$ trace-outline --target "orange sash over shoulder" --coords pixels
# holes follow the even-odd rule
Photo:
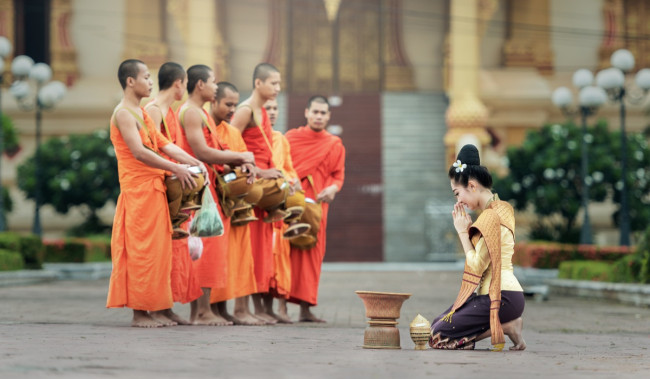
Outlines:
[[[170,281],[172,260],[172,231],[164,183],[164,171],[144,164],[135,158],[126,144],[112,117],[110,129],[110,137],[114,147],[118,165],[120,188],[114,219],[111,246],[113,269],[111,275],[107,300],[107,307],[128,307],[135,310],[155,311],[171,308],[173,304]],[[130,110],[140,126],[139,133],[144,145],[156,153],[169,142],[156,128],[153,122],[144,110],[142,118]]]
[[[215,237],[206,237],[202,238],[204,248],[201,258],[193,262],[193,268],[201,288],[223,288],[227,286],[228,264],[228,238],[230,223],[224,214],[219,203],[214,183],[216,183],[216,175],[213,170],[208,170],[209,179],[212,184],[209,185],[210,192],[214,198],[223,221],[224,229],[224,235]],[[220,143],[215,132],[216,126],[213,120],[202,108],[198,108],[203,120],[203,124],[202,129],[205,140],[208,146],[215,149],[220,149]],[[184,115],[189,107],[181,106],[178,111],[178,116],[180,128],[176,138],[179,138],[179,146],[195,158],[196,156],[188,142],[184,128]],[[218,171],[223,171],[223,166],[215,165],[210,165]]]
[[[257,292],[249,225],[243,225],[241,226],[231,226],[228,236],[228,277],[227,286],[221,289],[213,289],[211,293],[210,303],[220,302],[253,294]],[[238,129],[223,121],[216,127],[216,132],[220,141],[232,151],[241,152],[247,151],[246,145]]]

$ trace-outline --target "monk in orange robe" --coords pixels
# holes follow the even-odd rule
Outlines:
[[[263,298],[266,312],[276,318],[280,323],[292,323],[287,311],[287,300],[289,297],[291,286],[291,269],[290,246],[290,241],[282,237],[288,226],[284,221],[279,221],[273,224],[274,228],[273,241],[274,269],[274,274],[271,286],[271,291],[275,297],[279,297],[279,305],[277,315],[273,310],[273,296]],[[296,173],[291,159],[289,142],[283,134],[277,130],[273,130],[272,137],[272,141],[274,160],[292,186],[294,190],[300,190],[301,186]],[[267,101],[264,105],[270,121],[273,128],[278,115],[278,104],[276,99],[272,99]]]
[[[324,322],[311,312],[310,307],[317,304],[318,287],[322,263],[325,253],[327,217],[329,206],[343,185],[344,177],[345,149],[340,138],[333,135],[325,130],[330,118],[330,111],[329,104],[326,98],[322,96],[315,96],[309,100],[305,113],[307,125],[288,131],[286,135],[291,147],[291,155],[295,169],[301,181],[306,197],[314,199],[322,204],[322,218],[316,246],[311,249],[303,250],[292,247],[291,252],[291,261],[292,273],[290,301],[300,304],[300,321]]]
[[[266,101],[276,98],[280,90],[280,73],[272,64],[262,63],[256,66],[253,76],[253,90],[251,96],[242,103],[235,112],[231,124],[240,131],[249,151],[253,152],[255,157],[255,163],[258,169],[258,177],[269,179],[281,178],[284,174],[274,165],[271,145],[272,131],[269,120],[263,105]],[[273,274],[273,255],[272,251],[273,229],[272,224],[263,222],[264,215],[262,210],[255,208],[255,215],[260,220],[249,223],[258,293],[252,296],[256,316],[269,323],[277,323],[276,319],[266,313],[262,301],[262,294],[268,294]]]
[[[236,226],[231,226],[228,245],[228,280],[226,288],[218,290],[213,288],[210,300],[213,312],[223,317],[237,325],[265,325],[265,322],[257,318],[249,310],[249,296],[257,292],[250,234],[250,229],[248,225]],[[215,101],[211,105],[211,114],[217,124],[217,135],[220,141],[228,146],[231,151],[246,152],[247,148],[239,130],[228,124],[232,117],[239,102],[239,93],[236,87],[228,82],[219,82]],[[230,298],[235,300],[233,315],[229,314],[227,310],[227,302]]]
[[[164,180],[165,171],[169,171],[178,177],[183,188],[197,186],[192,174],[189,170],[189,166],[200,166],[205,169],[202,163],[168,141],[157,129],[153,121],[139,105],[142,99],[150,95],[153,86],[147,66],[140,60],[130,59],[121,63],[118,72],[118,79],[124,91],[123,99],[117,106],[111,119],[110,134],[118,163],[118,172],[121,192],[116,206],[111,243],[112,269],[106,307],[128,307],[133,309],[132,327],[160,327],[166,324],[154,319],[149,313],[171,308],[173,304],[171,284],[172,251],[171,224],[167,203]],[[179,163],[175,163],[157,154],[162,152]]]
[[[225,218],[217,199],[215,184],[217,175],[223,173],[225,164],[236,166],[254,163],[254,155],[250,152],[233,152],[226,149],[219,140],[216,133],[216,126],[213,119],[203,108],[206,103],[214,100],[217,89],[216,77],[212,69],[204,65],[194,65],[187,70],[188,79],[187,88],[189,96],[187,101],[178,109],[178,114],[182,132],[179,136],[181,146],[189,153],[212,167],[209,171],[211,185],[210,191],[220,211],[224,227],[224,236],[202,238],[204,247],[202,257],[194,262],[194,268],[200,285],[203,290],[203,295],[191,303],[191,312],[190,321],[195,324],[206,325],[230,325],[233,323],[213,313],[210,306],[210,293],[212,288],[222,288],[227,286],[227,279],[228,235],[230,224],[229,219]]]
[[[171,106],[176,101],[181,101],[186,92],[187,78],[186,72],[181,65],[173,62],[167,62],[162,65],[158,73],[159,94],[145,107],[145,111],[149,114],[157,128],[171,142],[176,144],[180,126],[176,115]],[[172,261],[171,282],[173,301],[185,304],[197,299],[203,294],[193,270],[192,260],[189,254],[188,239],[172,239]],[[170,309],[161,311],[153,312],[152,316],[156,319],[166,323],[186,325],[191,324]],[[182,228],[187,229],[190,221],[186,221]]]

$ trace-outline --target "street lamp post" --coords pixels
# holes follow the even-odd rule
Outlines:
[[[7,56],[11,54],[12,50],[11,42],[5,36],[0,36],[0,232],[6,230],[6,226],[4,208],[4,193],[2,183],[2,178],[1,161],[4,150],[4,130],[2,122],[1,96],[2,92],[1,87],[4,82],[4,61]]]
[[[601,70],[596,77],[597,85],[605,90],[611,100],[619,103],[620,109],[621,147],[621,208],[619,213],[620,243],[621,246],[630,246],[630,227],[628,193],[627,173],[628,169],[627,152],[626,118],[626,100],[633,104],[638,104],[643,101],[650,88],[650,69],[643,69],[638,72],[635,79],[638,88],[643,91],[640,93],[626,90],[625,83],[625,74],[631,71],[635,66],[635,59],[631,52],[625,49],[619,49],[612,54],[610,61],[613,67]]]
[[[583,209],[583,221],[580,236],[580,244],[592,244],[592,234],[589,213],[589,189],[590,185],[589,174],[589,170],[587,130],[587,117],[593,115],[602,104],[606,102],[606,95],[603,89],[591,85],[593,82],[593,75],[590,70],[580,69],[573,74],[573,82],[574,86],[580,89],[578,99],[578,108],[572,108],[573,98],[571,90],[566,87],[560,87],[555,90],[552,95],[552,103],[561,109],[565,116],[571,117],[579,112],[581,118],[582,128],[581,141],[581,201]]]
[[[48,64],[42,63],[38,63],[34,64],[33,60],[29,57],[22,55],[14,58],[12,62],[12,74],[16,80],[12,85],[10,91],[17,101],[20,107],[25,110],[35,110],[36,123],[35,144],[36,142],[35,159],[35,208],[32,232],[38,236],[42,236],[42,230],[40,218],[40,208],[42,201],[41,185],[42,175],[42,163],[40,157],[41,141],[41,130],[42,114],[43,110],[50,109],[54,107],[63,97],[66,91],[66,87],[62,82],[56,81],[49,82],[52,76],[52,71]],[[31,90],[28,80],[35,82],[36,91],[34,97],[30,96]]]

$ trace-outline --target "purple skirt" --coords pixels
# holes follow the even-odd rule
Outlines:
[[[448,337],[454,339],[480,334],[490,328],[489,318],[490,302],[489,295],[480,295],[472,294],[464,304],[453,313],[451,322],[444,321],[440,320],[450,312],[451,306],[444,312],[435,318],[431,326],[432,335],[439,333],[444,337]],[[525,303],[523,292],[517,291],[501,291],[501,306],[499,312],[499,320],[503,324],[518,318],[523,314]]]

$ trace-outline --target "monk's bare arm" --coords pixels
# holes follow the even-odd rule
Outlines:
[[[136,119],[124,109],[118,111],[115,115],[117,126],[124,141],[135,158],[148,166],[172,172],[180,179],[183,186],[187,185],[192,188],[196,186],[193,176],[186,165],[177,164],[161,157],[154,152],[145,147],[142,142],[137,126]]]
[[[154,105],[150,104],[145,107],[145,109],[147,113],[153,121],[158,131],[162,131],[160,125],[162,121],[162,113],[159,107],[158,107]]]
[[[203,163],[189,154],[179,147],[172,143],[170,143],[161,148],[162,151],[171,158],[179,162],[184,164],[188,164],[194,166],[198,166],[202,167]]]
[[[253,154],[249,152],[238,153],[227,150],[224,151],[212,148],[207,145],[202,129],[203,125],[203,120],[197,109],[189,109],[185,112],[184,119],[184,126],[188,143],[192,149],[197,158],[202,161],[211,164],[231,164],[236,166],[245,163],[250,163],[254,162]]]
[[[238,129],[242,134],[247,127],[251,123],[252,115],[251,109],[248,107],[239,107],[235,112],[231,121],[231,125]]]

